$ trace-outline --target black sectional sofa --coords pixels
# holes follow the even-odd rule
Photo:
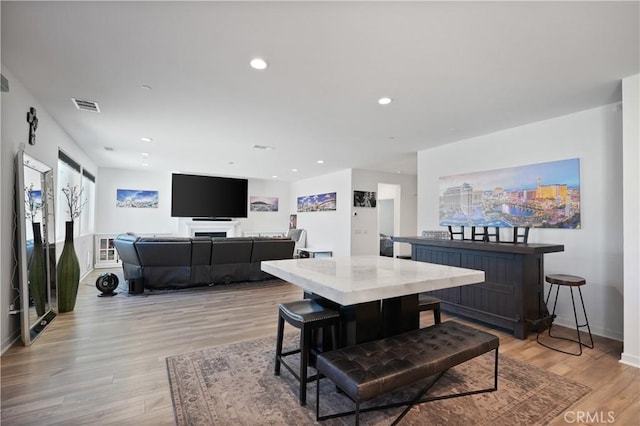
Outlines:
[[[153,238],[141,237],[131,234],[121,234],[116,237],[114,243],[123,264],[124,277],[129,283],[130,292],[140,292],[145,288],[155,289],[180,288],[210,284],[249,281],[260,281],[274,277],[261,270],[261,261],[293,258],[295,242],[288,238],[219,238],[203,237],[185,238],[177,237]]]

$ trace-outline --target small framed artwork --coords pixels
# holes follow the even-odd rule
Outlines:
[[[331,211],[336,210],[337,200],[336,191],[331,193],[326,193],[307,196],[299,197],[297,199],[297,212]]]
[[[291,214],[289,220],[289,229],[296,229],[297,227],[297,215],[295,214]]]
[[[354,191],[354,202],[353,207],[366,207],[375,208],[377,203],[376,202],[376,192],[366,191]]]
[[[278,212],[278,197],[268,197],[250,196],[250,211],[261,212]]]
[[[148,190],[117,189],[117,202],[115,206],[125,208],[158,208],[158,191]]]

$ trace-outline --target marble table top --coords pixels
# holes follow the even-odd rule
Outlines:
[[[350,305],[401,296],[483,282],[485,278],[484,272],[475,270],[395,258],[370,255],[372,256],[353,256],[262,261],[261,270],[299,286],[304,290],[318,295],[342,305]]]

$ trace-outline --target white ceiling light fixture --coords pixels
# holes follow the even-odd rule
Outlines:
[[[262,145],[254,144],[252,147],[252,148],[260,150],[273,150],[276,148],[272,146]]]
[[[144,84],[142,86],[141,84],[141,89],[148,91],[151,91],[152,89],[152,87],[150,85]]]
[[[392,103],[392,98],[388,97],[382,97],[378,99],[378,104],[383,105],[387,105],[391,103]]]
[[[324,160],[317,160],[316,163],[319,164],[324,164]]]
[[[298,169],[296,168],[292,168],[291,171],[294,172],[298,172]]]
[[[250,61],[250,66],[255,69],[258,70],[263,70],[267,68],[268,66],[267,62],[264,59],[260,58],[255,58]]]
[[[149,137],[141,137],[140,140],[144,142],[151,142],[153,139]]]

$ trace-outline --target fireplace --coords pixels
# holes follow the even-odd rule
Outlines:
[[[193,233],[195,237],[226,237],[227,233],[225,232],[211,231],[207,231],[199,232],[201,231],[197,231]]]
[[[240,228],[240,221],[195,221],[191,219],[182,219],[180,222],[180,235],[189,237],[200,236],[209,236],[216,237],[220,236],[225,237],[240,237],[242,234]]]

